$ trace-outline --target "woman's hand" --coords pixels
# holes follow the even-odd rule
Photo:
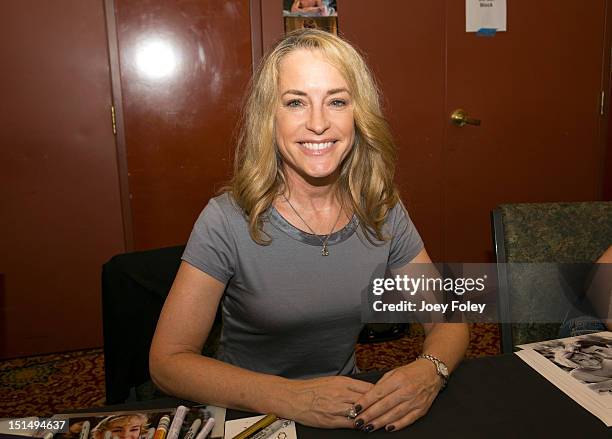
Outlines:
[[[374,384],[341,376],[335,376],[295,381],[291,385],[292,391],[291,412],[281,415],[294,420],[304,425],[322,428],[354,428],[353,420],[346,417],[355,402],[363,398],[365,394],[374,388]]]
[[[399,430],[411,424],[426,413],[440,390],[442,386],[442,378],[438,376],[434,364],[426,359],[419,359],[409,364],[395,369],[385,374],[368,393],[356,401],[356,405],[361,407],[354,426],[369,432],[385,427],[387,431]]]

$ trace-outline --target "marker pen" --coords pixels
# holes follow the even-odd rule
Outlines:
[[[263,429],[267,427],[278,419],[275,415],[267,415],[246,429],[242,432],[232,438],[233,439],[246,439]]]
[[[53,439],[54,436],[59,432],[59,428],[50,428],[52,429],[47,429],[40,433],[42,434],[44,439]]]
[[[90,429],[90,423],[89,421],[85,421],[82,425],[81,430],[79,437],[79,439],[88,439],[88,437]]]
[[[284,419],[279,419],[270,425],[254,435],[250,439],[264,439],[268,438],[279,430],[290,425],[291,421]]]
[[[181,405],[176,410],[171,424],[167,435],[167,439],[177,439],[186,414],[190,410],[186,407]]]
[[[195,439],[205,439],[212,430],[215,424],[215,419],[212,417],[207,420],[207,421],[200,432]]]
[[[191,426],[188,431],[183,438],[184,439],[194,439],[202,423],[202,421],[200,418],[196,418],[198,419],[194,420]]]
[[[165,439],[168,431],[168,428],[170,424],[170,418],[168,415],[164,415],[160,420],[157,428],[155,432],[154,439]]]

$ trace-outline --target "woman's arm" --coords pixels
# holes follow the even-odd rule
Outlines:
[[[463,323],[424,323],[423,326],[426,333],[426,337],[424,341],[423,354],[433,355],[443,361],[451,372],[457,367],[462,360],[469,344],[469,330],[467,324]],[[410,263],[431,264],[433,263],[424,248]],[[433,365],[429,360],[429,364]]]
[[[291,8],[291,13],[296,13],[301,11],[300,4],[300,0],[294,0],[294,1]]]
[[[426,413],[442,386],[443,380],[437,373],[436,367],[431,361],[424,359],[418,359],[410,364],[397,368],[385,374],[378,382],[373,389],[357,402],[362,410],[356,421],[356,426],[372,431],[381,428],[385,428],[389,431],[402,429],[415,421]],[[466,323],[432,323],[423,325],[426,332],[426,338],[424,342],[423,353],[431,355],[443,361],[450,371],[454,370],[464,357],[469,341],[469,331]],[[424,248],[410,263],[432,263],[427,253]],[[392,270],[393,275],[404,274],[403,270]]]
[[[212,326],[225,286],[217,280],[184,261],[180,267],[159,319],[150,352],[150,370],[153,381],[164,392],[186,399],[225,407],[261,413],[271,413],[309,425],[330,428],[350,428],[352,424],[346,418],[346,414],[352,403],[372,388],[372,384],[344,377],[333,377],[308,380],[291,380],[276,376],[253,372],[201,355],[202,348]]]
[[[608,304],[609,306],[607,312],[608,313],[604,312],[603,317],[605,323],[608,330],[612,331],[612,264],[612,244],[600,257],[596,263],[603,264],[610,264],[605,268],[603,270],[604,274],[603,276],[602,283],[605,283],[603,288],[607,288],[608,294]]]
[[[305,7],[301,5],[301,1],[299,0],[295,0],[291,8],[291,12],[293,13],[304,12],[308,13],[309,12],[322,12],[322,5],[321,0],[315,0],[313,5]]]
[[[612,331],[612,246],[610,246],[599,258],[596,262],[598,265],[586,295],[598,315],[604,322],[608,330]]]

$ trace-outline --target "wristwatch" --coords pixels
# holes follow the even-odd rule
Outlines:
[[[422,354],[417,357],[417,360],[421,358],[432,362],[435,365],[437,374],[442,378],[443,382],[441,390],[445,388],[448,382],[449,378],[449,373],[448,368],[444,362],[434,356],[427,354]]]

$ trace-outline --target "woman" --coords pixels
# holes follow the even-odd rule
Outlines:
[[[385,374],[376,385],[343,376],[355,372],[354,346],[361,328],[361,292],[368,288],[373,278],[383,277],[387,268],[394,274],[402,274],[410,262],[430,263],[420,238],[403,207],[393,184],[396,150],[380,109],[378,93],[366,64],[352,46],[332,34],[315,30],[298,30],[286,36],[263,61],[254,78],[246,105],[235,163],[234,177],[228,192],[211,200],[196,222],[180,268],[161,315],[151,349],[150,366],[153,379],[162,390],[187,399],[293,419],[302,424],[326,428],[401,429],[423,415],[445,383],[444,366],[452,371],[462,359],[468,343],[467,325],[440,324],[428,325],[423,354],[431,355]],[[221,302],[224,322],[220,345],[215,360],[199,355]]]
[[[321,0],[294,0],[294,1],[291,7],[291,13],[298,13],[308,15],[320,15],[324,13],[325,9],[323,5]]]
[[[590,284],[586,292],[585,297],[580,298],[578,302],[582,308],[586,307],[587,312],[585,312],[580,315],[566,319],[561,325],[559,331],[559,338],[572,337],[604,331],[612,331],[612,245],[610,245],[598,259],[590,279]],[[578,310],[572,310],[573,314],[578,313]]]
[[[148,419],[145,414],[137,413],[138,414],[114,415],[108,416],[98,423],[91,433],[93,439],[104,439],[107,432],[110,432],[110,438],[127,439],[137,439],[145,432],[148,425]]]

